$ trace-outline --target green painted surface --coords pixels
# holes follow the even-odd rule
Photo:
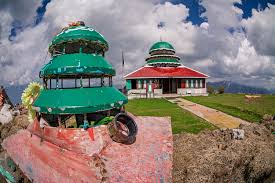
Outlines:
[[[128,90],[132,89],[131,80],[126,80],[126,89]]]
[[[103,44],[108,48],[108,44],[104,37],[99,33],[95,30],[91,28],[84,26],[72,26],[62,31],[57,35],[54,37],[51,43],[50,47],[53,45],[68,41],[76,40],[81,39],[93,41],[96,41]]]
[[[14,176],[10,173],[4,169],[5,168],[0,165],[0,174],[2,174],[8,181],[12,183],[16,183]]]
[[[149,51],[160,49],[164,49],[175,50],[173,46],[169,43],[167,42],[162,41],[158,42],[152,45]]]
[[[172,63],[180,65],[180,62],[176,59],[153,59],[155,60],[151,60],[147,61],[147,64],[151,64],[162,63]]]
[[[112,65],[107,62],[101,55],[89,54],[79,53],[75,53],[77,54],[66,54],[57,56],[52,58],[53,59],[41,69],[40,74],[41,77],[48,76],[46,75],[69,74],[73,75],[80,74],[97,74],[101,75],[102,74],[111,75],[115,75],[115,71],[112,66]]]
[[[99,87],[95,88],[89,88],[67,89],[46,90],[42,90],[40,94],[33,104],[34,108],[38,111],[43,113],[54,114],[75,114],[90,113],[105,110],[111,109],[116,107],[120,107],[128,102],[127,98],[120,92],[116,88],[112,87]]]

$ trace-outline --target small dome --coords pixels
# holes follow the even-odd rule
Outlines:
[[[80,25],[75,25],[77,26],[72,25],[67,28],[64,28],[59,34],[54,37],[50,45],[50,47],[64,42],[76,40],[82,40],[95,41],[97,42],[104,47],[105,47],[105,52],[108,48],[108,44],[104,37],[98,32],[95,30],[86,26]]]
[[[149,53],[155,50],[163,50],[161,49],[171,50],[175,51],[174,47],[169,43],[168,42],[160,41],[161,42],[156,42],[156,43],[152,45],[149,51]]]

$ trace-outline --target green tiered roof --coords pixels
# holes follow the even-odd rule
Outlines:
[[[108,43],[101,34],[90,28],[85,26],[84,23],[79,22],[63,29],[60,33],[53,38],[49,48],[49,52],[52,53],[52,58],[40,71],[40,77],[43,78],[44,88],[34,102],[33,106],[36,111],[48,114],[77,114],[90,113],[107,110],[120,107],[128,102],[127,98],[120,92],[112,86],[112,81],[109,81],[109,84],[104,84],[103,79],[106,78],[112,79],[110,78],[115,75],[115,71],[109,62],[105,60],[104,53],[108,48]],[[65,79],[80,78],[81,82],[83,78],[91,78],[98,78],[101,77],[101,86],[96,86],[84,88],[82,83],[79,88],[75,83],[75,88],[62,88],[64,84],[60,85],[56,84],[56,88],[51,87],[47,88],[47,80],[51,79],[57,82],[59,78],[62,78],[62,84]],[[96,48],[94,52],[82,52],[84,46],[91,48]],[[72,43],[72,41],[77,49],[72,49],[66,52],[66,46]],[[60,47],[60,44],[64,51],[60,52]],[[59,54],[53,54],[55,51],[59,51]]]
[[[161,41],[152,45],[149,51],[150,56],[146,59],[147,64],[151,66],[171,66],[173,67],[181,65],[179,57],[175,55],[175,50],[173,46],[169,43],[167,42]]]
[[[89,113],[111,109],[115,107],[119,107],[122,105],[127,103],[127,98],[120,92],[116,88],[112,87],[97,87],[95,88],[89,88],[67,89],[43,90],[39,96],[33,104],[34,108],[40,112],[44,113],[53,114],[74,114]]]
[[[44,66],[41,70],[40,73],[40,77],[42,77],[54,75],[58,74],[61,75],[65,75],[86,74],[101,75],[103,74],[113,76],[115,75],[115,71],[111,65],[100,55],[91,54],[77,53],[75,54],[65,54],[58,56],[52,58],[49,63]]]

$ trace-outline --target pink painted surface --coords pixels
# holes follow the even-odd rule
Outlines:
[[[29,178],[35,183],[41,182],[46,183],[58,182],[63,183],[88,182],[172,182],[172,157],[173,145],[170,119],[161,117],[134,117],[139,129],[136,141],[133,145],[125,145],[114,142],[110,139],[106,126],[101,126],[93,129],[94,141],[91,138],[88,131],[76,129],[45,128],[43,135],[34,122],[33,125],[29,126],[29,130],[22,130],[4,140],[2,145],[15,162]],[[37,135],[30,135],[33,133]]]

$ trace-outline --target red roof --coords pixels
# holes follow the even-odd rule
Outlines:
[[[156,78],[161,77],[159,78],[174,77],[178,77],[180,78],[187,77],[201,78],[205,78],[210,77],[202,73],[186,67],[141,67],[141,68],[125,76],[125,79],[138,78]]]

